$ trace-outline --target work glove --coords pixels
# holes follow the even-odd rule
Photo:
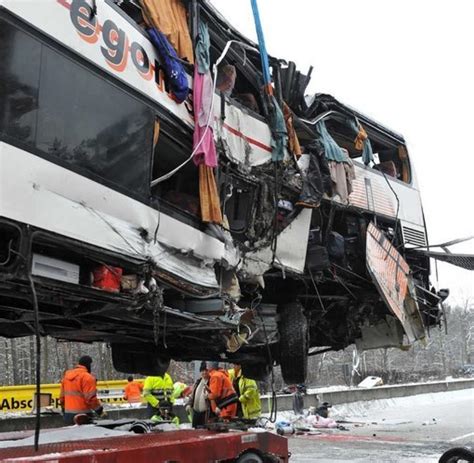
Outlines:
[[[172,424],[173,424],[178,427],[179,427],[180,423],[179,417],[176,416],[171,419]]]
[[[152,416],[150,420],[154,424],[161,423],[159,422],[163,421],[162,417],[160,415],[156,414]]]

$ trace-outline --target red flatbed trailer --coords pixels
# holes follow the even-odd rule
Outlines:
[[[256,462],[287,463],[289,459],[287,439],[269,432],[247,432],[239,431],[219,432],[204,430],[181,430],[167,432],[92,439],[84,441],[70,441],[40,445],[37,453],[32,446],[0,449],[0,463],[35,463],[39,462],[60,463],[204,463]],[[249,453],[259,456],[251,460]]]

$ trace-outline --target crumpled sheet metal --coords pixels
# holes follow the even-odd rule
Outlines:
[[[311,209],[302,209],[298,215],[289,226],[284,229],[277,237],[277,242],[274,266],[278,268],[285,269],[301,274],[304,272],[310,223],[312,213]],[[242,268],[242,275],[245,277],[262,275],[271,268],[273,254],[270,245],[256,251],[247,253],[244,257]]]
[[[414,290],[411,278],[409,265],[380,229],[371,222],[367,229],[366,256],[366,264],[373,281],[383,299],[394,315],[398,318],[404,329],[410,343],[425,338],[425,329],[417,303],[413,296]]]
[[[252,167],[263,165],[271,161],[272,148],[271,147],[271,131],[266,123],[247,114],[241,109],[234,105],[226,103],[225,110],[225,120],[220,122],[220,98],[215,95],[214,112],[217,120],[215,124],[215,131],[225,155],[228,159],[247,170]]]
[[[217,281],[214,269],[212,265],[207,265],[190,255],[182,254],[175,249],[165,247],[158,242],[150,247],[150,256],[154,263],[161,269],[178,276],[191,283],[210,288],[218,289],[219,285]]]
[[[356,339],[355,343],[358,351],[362,352],[363,351],[372,349],[394,347],[401,347],[403,344],[403,337],[404,331],[399,321],[394,316],[386,316],[385,318],[375,323],[370,323],[367,321],[360,327],[361,337]]]
[[[235,263],[237,256],[230,243],[224,243],[213,237],[124,195],[66,169],[4,143],[0,143],[0,215],[45,230],[121,254],[145,261],[151,257],[159,268],[169,271],[193,283],[207,287],[217,287],[213,264],[223,259]],[[157,243],[153,238],[159,220]],[[141,236],[144,230],[147,235],[146,240]]]

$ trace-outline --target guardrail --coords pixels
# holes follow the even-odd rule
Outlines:
[[[427,383],[419,383],[396,385],[387,385],[364,389],[355,387],[335,390],[332,388],[324,388],[312,390],[303,396],[305,409],[311,406],[318,406],[319,403],[328,402],[334,405],[362,401],[367,401],[410,396],[429,393],[434,393],[474,388],[474,378],[472,379],[455,379],[447,381],[439,381]],[[277,395],[277,405],[279,411],[293,410],[293,395]],[[268,413],[271,408],[271,396],[262,396],[262,403],[263,413]]]
[[[318,403],[329,402],[335,405],[345,403],[402,397],[428,393],[432,393],[474,388],[474,378],[472,379],[458,379],[447,381],[443,381],[397,385],[388,385],[365,389],[355,387],[342,389],[326,388],[315,389],[303,396],[305,408],[318,405]],[[10,386],[0,387],[0,412],[15,412],[28,411],[32,409],[35,385],[25,385],[23,386]],[[126,380],[98,381],[98,394],[101,400],[106,403],[124,403],[122,392],[127,383]],[[60,384],[43,384],[40,392],[52,394],[52,407],[59,407],[59,398]],[[279,411],[291,410],[293,403],[293,395],[277,395],[277,403]],[[268,413],[271,407],[271,396],[262,396],[262,403],[263,413]]]
[[[0,387],[0,412],[18,412],[31,410],[33,406],[33,399],[36,389],[36,385],[23,385],[19,386],[8,386]],[[123,390],[127,384],[127,380],[114,380],[110,381],[97,381],[98,396],[102,402],[109,403],[120,403],[124,402],[123,397]],[[41,384],[41,393],[51,394],[51,406],[59,409],[59,405],[60,384]]]

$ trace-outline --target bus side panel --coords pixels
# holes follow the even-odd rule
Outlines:
[[[415,244],[421,246],[426,244],[426,235],[420,193],[414,186],[397,181],[391,180],[391,177],[383,175],[373,169],[356,165],[355,168],[356,177],[353,183],[353,191],[349,197],[349,204],[363,210],[369,211],[375,214],[395,219],[397,216],[397,205],[399,204],[398,218],[401,223],[405,243]],[[334,201],[341,202],[338,198]]]
[[[175,263],[177,257],[190,253],[209,262],[222,260],[226,254],[224,243],[194,228],[122,194],[78,174],[5,143],[0,143],[0,217],[4,217],[124,255],[145,259],[153,255],[158,266],[176,273],[182,267],[182,277],[192,281],[203,286],[218,286],[212,267],[201,267],[197,261],[194,265],[190,260],[185,266]],[[148,236],[153,237],[158,221],[160,221],[156,243],[142,238],[141,234],[145,229]],[[179,250],[178,254],[167,251],[162,245]]]
[[[89,18],[83,13],[90,9],[90,3],[83,0],[3,0],[0,5],[54,40],[67,47],[127,84],[132,86],[147,97],[154,100],[189,125],[193,125],[192,118],[185,104],[177,104],[166,92],[162,76],[155,74],[160,72],[155,63],[159,62],[155,51],[148,39],[137,30],[124,18],[102,0],[97,0],[97,13]],[[149,69],[148,73],[141,72],[135,64],[131,53],[131,49],[146,55]],[[114,31],[120,40],[116,45],[107,43],[103,35],[104,26],[107,22],[107,30]],[[121,57],[120,63],[108,61],[106,57],[110,48],[110,55],[117,55]]]

